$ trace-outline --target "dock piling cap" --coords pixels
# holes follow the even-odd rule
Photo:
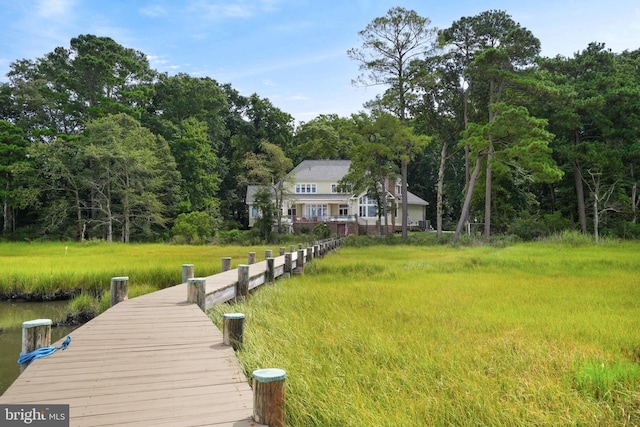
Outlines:
[[[267,368],[265,369],[261,369],[253,371],[253,378],[257,381],[263,383],[284,380],[286,377],[286,373],[284,370],[275,368]]]
[[[234,319],[244,319],[245,317],[246,316],[242,313],[226,313],[222,316],[225,318]]]
[[[40,326],[52,325],[52,320],[50,319],[38,319],[34,320],[28,321],[22,323],[22,327],[23,329],[27,329]]]

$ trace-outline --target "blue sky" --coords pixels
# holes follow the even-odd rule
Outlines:
[[[121,45],[139,50],[147,54],[154,69],[171,74],[182,72],[197,77],[209,76],[221,83],[229,83],[243,95],[257,94],[300,121],[307,121],[321,114],[337,114],[347,116],[363,109],[363,103],[373,98],[382,89],[354,87],[350,81],[359,75],[358,64],[348,58],[346,50],[360,45],[358,32],[376,17],[384,16],[391,7],[402,6],[430,19],[433,27],[445,28],[462,16],[471,16],[490,9],[504,10],[541,40],[543,56],[569,55],[583,49],[592,41],[603,42],[616,52],[640,49],[640,3],[636,0],[540,0],[528,2],[500,0],[410,0],[406,1],[366,0],[99,0],[0,0],[0,81],[6,81],[10,63],[19,59],[36,59],[60,46],[68,47],[70,39],[81,34],[92,34],[111,37]]]

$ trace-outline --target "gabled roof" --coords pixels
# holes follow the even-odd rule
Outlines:
[[[288,176],[295,176],[297,181],[301,182],[308,181],[325,181],[338,182],[342,177],[348,173],[351,162],[350,160],[304,160],[297,166],[293,170],[289,172]]]
[[[350,160],[304,160],[291,171],[288,175],[295,178],[297,182],[318,182],[320,181],[336,183],[345,175],[348,173],[351,162]],[[295,194],[296,197],[302,199],[317,199],[321,198],[325,201],[330,201],[326,198],[344,199],[344,194],[319,194],[315,195],[309,194]],[[428,206],[429,203],[407,190],[408,204]],[[259,186],[249,185],[247,189],[247,193],[245,202],[248,204],[253,204],[253,197]]]

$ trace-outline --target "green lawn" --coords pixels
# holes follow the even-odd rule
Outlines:
[[[536,242],[502,248],[482,247],[472,248],[395,246],[389,247],[345,248],[308,266],[304,276],[278,282],[254,293],[247,304],[236,306],[222,305],[209,312],[219,326],[223,312],[242,312],[247,315],[244,349],[237,354],[249,378],[253,369],[275,367],[287,370],[287,422],[295,426],[363,426],[484,425],[498,426],[561,425],[638,425],[640,421],[640,243],[575,246]]]

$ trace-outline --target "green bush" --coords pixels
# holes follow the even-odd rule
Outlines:
[[[313,235],[318,239],[326,239],[330,237],[331,233],[331,231],[329,227],[324,223],[318,223],[313,229]]]
[[[189,213],[181,213],[176,219],[172,231],[175,243],[199,244],[204,243],[215,235],[215,226],[213,218],[207,212],[191,212]]]
[[[549,234],[549,230],[546,223],[537,217],[528,212],[525,211],[520,213],[519,217],[514,220],[509,228],[510,233],[525,241],[530,241],[542,238]]]

